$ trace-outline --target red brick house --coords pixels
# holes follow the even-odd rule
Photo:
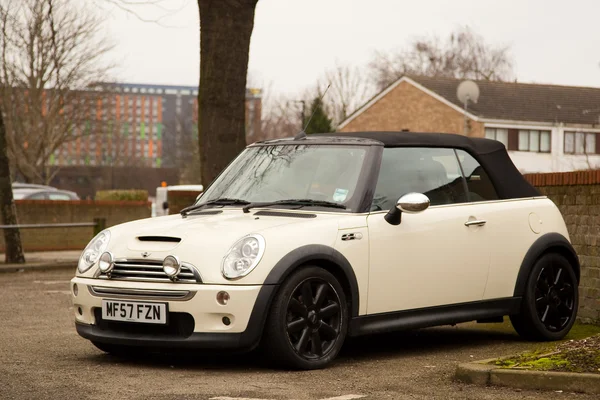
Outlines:
[[[523,172],[556,172],[600,167],[600,88],[579,87],[508,82],[476,81],[481,92],[477,103],[470,102],[466,112],[456,95],[460,79],[413,76],[404,76],[375,96],[339,124],[338,130],[344,132],[369,130],[388,131],[405,130],[419,132],[437,132],[463,134],[471,136],[493,138],[504,143],[517,167]]]

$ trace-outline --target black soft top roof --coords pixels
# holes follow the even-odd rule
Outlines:
[[[419,146],[428,147],[444,147],[459,148],[467,150],[471,153],[478,154],[487,154],[496,151],[501,151],[505,150],[504,145],[498,141],[482,138],[473,138],[455,134],[439,133],[396,132],[380,131],[375,132],[343,132],[315,135],[316,136],[355,137],[376,140],[382,142],[385,147],[415,147]]]
[[[373,145],[389,147],[434,147],[462,149],[471,154],[485,170],[492,181],[500,198],[505,199],[541,196],[538,190],[526,181],[511,160],[504,145],[498,141],[482,138],[474,138],[461,135],[442,133],[393,132],[383,131],[374,132],[339,132],[323,134],[314,134],[298,139],[293,138],[277,139],[258,143],[254,145],[266,145],[285,144],[289,145],[310,144],[330,144]]]

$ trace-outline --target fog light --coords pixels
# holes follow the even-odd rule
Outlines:
[[[231,323],[231,321],[229,317],[223,317],[222,320],[223,324],[227,326],[229,326]]]
[[[228,302],[230,298],[230,297],[229,293],[224,291],[219,291],[216,298],[218,303],[221,305],[226,305]]]
[[[181,264],[177,256],[168,255],[164,260],[163,263],[163,270],[167,276],[171,277],[169,278],[174,278],[180,273],[181,269]]]
[[[74,284],[73,285],[73,289],[72,287],[73,295],[76,296],[78,295],[78,287],[76,283]]]
[[[99,263],[99,267],[102,272],[106,274],[112,271],[112,270],[114,266],[113,255],[109,252],[105,252],[100,256]]]

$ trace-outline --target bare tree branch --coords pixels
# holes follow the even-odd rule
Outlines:
[[[463,79],[498,80],[506,80],[511,78],[513,74],[511,58],[509,54],[509,48],[504,46],[493,46],[486,43],[481,36],[477,34],[468,27],[461,27],[451,34],[444,43],[437,37],[429,37],[419,38],[411,42],[408,48],[394,53],[376,53],[372,61],[369,65],[373,83],[381,90],[404,75],[409,74],[429,76],[449,77]]]
[[[95,4],[103,9],[107,4],[111,5],[142,22],[150,23],[154,23],[162,27],[169,28],[173,28],[174,26],[162,22],[167,18],[183,10],[190,0],[183,0],[178,2],[179,5],[174,7],[168,7],[164,5],[168,2],[172,6],[174,0],[141,0],[137,1],[133,0],[93,0]],[[155,17],[146,17],[142,14],[141,7],[152,9],[150,11],[158,10],[159,15]]]
[[[2,0],[8,6],[0,6],[0,20],[2,35],[0,42],[2,57],[0,64],[2,71],[0,78],[0,101],[4,106],[9,154],[17,171],[28,181],[48,182],[51,177],[48,160],[63,144],[78,139],[87,120],[95,118],[90,109],[81,105],[82,98],[89,97],[89,86],[105,79],[111,66],[103,61],[104,56],[113,47],[100,35],[102,20],[85,7],[77,6],[73,0]],[[95,101],[110,95],[102,92],[93,92]]]

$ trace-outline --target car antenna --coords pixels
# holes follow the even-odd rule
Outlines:
[[[306,138],[307,136],[305,130],[306,130],[314,115],[317,109],[317,107],[316,106],[312,113],[305,125],[303,129],[294,137],[294,140],[301,140]],[[329,83],[326,89],[319,100],[319,103],[321,103],[331,85]]]

